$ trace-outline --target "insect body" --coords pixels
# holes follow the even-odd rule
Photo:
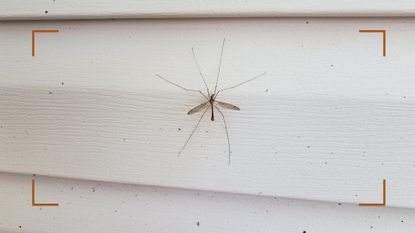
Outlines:
[[[191,109],[187,114],[190,115],[198,112],[205,109],[206,108],[210,108],[211,110],[211,121],[214,121],[215,119],[214,112],[214,108],[216,108],[219,106],[232,110],[236,110],[239,111],[240,109],[240,108],[234,105],[227,103],[215,100],[215,97],[217,97],[213,94],[211,94],[209,100]]]
[[[198,62],[197,61],[195,53],[194,48],[192,48],[193,58],[197,66],[200,76],[202,79],[206,88],[206,93],[204,93],[200,90],[186,88],[169,80],[158,74],[156,76],[161,79],[177,87],[186,91],[192,92],[196,92],[200,94],[205,98],[205,102],[202,103],[191,109],[187,114],[189,115],[197,113],[203,110],[203,112],[188,138],[185,143],[179,151],[178,156],[183,152],[207,111],[209,108],[211,111],[211,121],[215,121],[215,110],[217,110],[222,117],[224,124],[228,145],[228,166],[230,166],[231,156],[231,152],[229,134],[227,124],[223,113],[220,108],[239,111],[241,109],[234,105],[224,102],[216,100],[219,94],[220,93],[226,90],[232,89],[265,75],[265,72],[262,73],[254,77],[230,87],[224,88],[219,90],[217,89],[221,68],[223,51],[225,42],[225,39],[223,39],[218,70],[216,80],[215,87],[213,93],[210,92],[210,90],[202,73]]]

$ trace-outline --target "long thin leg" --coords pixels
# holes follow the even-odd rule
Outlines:
[[[196,63],[200,76],[202,79],[206,88],[208,95],[209,96],[210,96],[210,92],[207,84],[205,79],[203,75],[199,64],[196,57],[195,52],[193,46],[192,48],[193,58],[195,63]]]
[[[181,89],[186,91],[197,92],[201,94],[206,100],[210,100],[209,99],[202,91],[194,89],[189,89],[175,83],[165,78],[158,74],[156,74],[156,78],[157,77],[161,79],[166,82],[170,83],[170,84],[175,86]]]
[[[262,73],[247,80],[239,83],[233,86],[226,88],[220,89],[216,94],[215,98],[217,97],[219,93],[224,91],[227,90],[235,88],[249,82],[261,77],[265,75],[267,73],[265,72]]]
[[[178,156],[180,156],[189,142],[191,138],[195,132],[204,116],[208,109],[207,106],[206,108],[198,121],[191,133],[187,139],[185,143],[180,150],[178,154]]]
[[[224,124],[227,138],[228,144],[228,166],[230,166],[231,158],[231,149],[229,136],[227,124],[223,113],[222,112],[217,106],[214,107],[218,110],[222,117]]]
[[[223,52],[225,43],[225,39],[224,37],[222,44],[221,52],[220,57],[220,59],[218,69],[217,76],[216,80],[215,87],[213,94],[215,94],[217,89],[218,83],[219,78],[221,69],[222,60]]]

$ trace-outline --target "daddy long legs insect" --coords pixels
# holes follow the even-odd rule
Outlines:
[[[206,93],[204,93],[200,90],[186,88],[178,84],[173,82],[158,74],[155,75],[162,80],[185,91],[192,92],[196,92],[200,94],[205,98],[205,102],[200,104],[188,111],[188,115],[194,114],[203,111],[203,112],[194,128],[184,144],[179,151],[178,156],[180,156],[188,144],[190,140],[196,131],[200,123],[208,110],[209,108],[211,111],[211,121],[215,121],[215,108],[219,113],[223,119],[228,145],[228,166],[230,166],[231,156],[231,147],[228,129],[227,123],[224,115],[220,108],[221,107],[226,109],[239,111],[240,108],[232,104],[216,100],[219,94],[224,91],[232,89],[254,80],[266,74],[266,71],[260,74],[237,84],[236,85],[221,89],[218,89],[218,83],[221,70],[224,47],[225,43],[225,39],[223,39],[222,44],[217,73],[214,90],[212,93],[208,86],[199,64],[197,60],[194,48],[192,46],[192,51],[193,59],[196,65],[202,80],[206,89]]]

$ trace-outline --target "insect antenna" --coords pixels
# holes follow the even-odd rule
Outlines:
[[[194,62],[195,62],[199,72],[200,76],[202,79],[207,91],[208,96],[210,96],[210,92],[207,84],[205,79],[203,75],[199,64],[196,57],[195,52],[193,47],[192,46],[192,51]]]
[[[216,81],[214,90],[213,94],[215,94],[217,89],[218,83],[219,78],[221,69],[222,60],[223,52],[225,43],[225,39],[224,37],[222,44],[221,52],[220,57],[218,69]]]
[[[261,77],[265,75],[267,73],[265,72],[262,73],[256,76],[245,81],[239,83],[233,86],[225,88],[218,90],[218,91],[215,96],[215,98],[217,97],[219,93],[224,91],[227,90],[235,88],[249,82]]]
[[[206,100],[210,100],[209,99],[203,92],[199,90],[186,88],[167,79],[158,74],[156,74],[156,78],[157,77],[168,83],[177,87],[183,90],[193,92],[197,92],[201,94]]]
[[[195,132],[204,116],[208,109],[207,106],[197,123],[193,129],[191,133],[187,139],[185,143],[180,150],[177,156],[180,156],[186,147],[189,142],[191,138]]]
[[[224,114],[222,112],[216,105],[215,107],[221,115],[223,120],[226,134],[228,143],[228,166],[230,166],[231,158],[231,151],[230,140],[229,136],[228,129]]]

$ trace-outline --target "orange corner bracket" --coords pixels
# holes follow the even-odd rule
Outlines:
[[[32,30],[32,57],[36,56],[35,55],[35,33],[48,33],[59,32],[59,30]]]
[[[32,206],[59,206],[59,203],[36,203],[35,200],[35,176],[37,175],[33,175],[32,178]]]
[[[386,179],[383,179],[383,202],[381,203],[360,203],[359,206],[381,206],[385,207],[386,205]]]
[[[367,30],[363,29],[358,31],[361,33],[382,33],[383,35],[383,54],[384,58],[386,55],[386,30]]]

